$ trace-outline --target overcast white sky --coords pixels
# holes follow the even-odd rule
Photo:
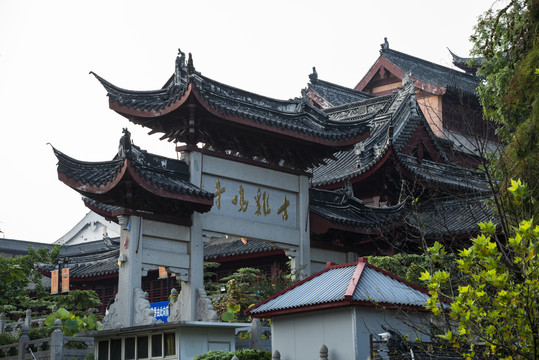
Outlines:
[[[387,36],[391,48],[447,66],[452,65],[447,47],[461,56],[467,56],[471,46],[468,40],[478,16],[490,7],[494,0],[464,0],[290,1],[219,1],[51,0],[0,0],[0,228],[5,238],[52,243],[72,228],[87,212],[78,194],[57,179],[56,161],[49,143],[68,155],[81,160],[94,161],[110,160],[116,153],[122,127],[128,127],[136,144],[154,153],[175,157],[173,144],[159,141],[159,135],[147,136],[147,130],[134,125],[109,109],[105,90],[88,71],[93,71],[118,86],[129,89],[148,90],[160,88],[172,74],[178,47],[193,54],[195,67],[205,75],[218,81],[264,95],[280,99],[296,98],[308,82],[308,76],[315,65],[321,79],[351,87],[355,86],[377,58],[383,38]]]

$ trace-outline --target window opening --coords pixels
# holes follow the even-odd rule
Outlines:
[[[151,343],[152,351],[152,357],[161,357],[162,355],[162,334],[154,334],[156,335],[152,335],[152,345]]]

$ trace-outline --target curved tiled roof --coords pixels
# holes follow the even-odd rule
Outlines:
[[[440,65],[388,48],[382,47],[380,52],[382,56],[398,67],[406,73],[410,73],[413,78],[421,80],[425,82],[448,88],[453,88],[468,93],[472,94],[476,93],[476,89],[479,85],[479,79],[475,76]]]
[[[120,142],[121,146],[118,153],[113,160],[105,162],[87,162],[76,160],[53,148],[54,152],[58,159],[58,172],[60,180],[83,195],[105,205],[110,205],[135,211],[140,211],[169,216],[197,211],[202,212],[208,211],[213,203],[213,194],[190,183],[188,165],[183,161],[168,158],[148,153],[131,143],[129,133],[126,129],[125,134]]]
[[[226,115],[232,115],[251,120],[272,127],[289,130],[293,132],[307,135],[315,139],[325,139],[331,141],[340,141],[355,138],[368,131],[368,127],[360,122],[351,122],[347,124],[331,121],[326,114],[313,107],[301,99],[287,100],[287,101],[271,99],[257,94],[247,92],[215,81],[201,75],[193,76],[197,89],[211,107]]]
[[[98,277],[112,275],[118,273],[119,238],[109,239],[96,241],[72,245],[66,245],[61,248],[58,259],[62,261],[62,267],[69,267],[70,271],[70,277],[76,279]],[[45,274],[50,274],[50,271],[57,269],[57,264],[52,264],[38,263],[37,267],[39,271]]]
[[[315,69],[313,67],[313,74],[309,75],[311,81],[308,85],[308,89],[314,92],[328,102],[332,106],[339,106],[372,98],[375,96],[365,92],[352,89],[326,81],[318,79],[318,77]]]
[[[300,312],[306,309],[329,308],[333,305],[338,306],[368,303],[372,304],[413,306],[422,309],[429,297],[425,290],[421,290],[371,265],[360,260],[358,263],[332,266],[316,274],[260,303],[253,306],[247,312],[257,317],[266,316],[273,314],[280,315],[288,313]]]
[[[335,154],[333,159],[327,160],[325,165],[313,168],[313,186],[322,186],[342,182],[361,175],[380,163],[381,159],[388,156],[390,149],[398,153],[404,148],[418,127],[422,126],[441,159],[446,162],[450,162],[442,147],[428,125],[419,108],[413,92],[413,85],[410,82],[390,95],[380,97],[325,110],[332,117],[344,122],[349,117],[355,118],[361,115],[370,125],[372,130],[369,138],[356,144],[354,149],[342,151]]]
[[[180,54],[177,59],[175,73],[162,89],[149,91],[135,91],[119,88],[92,72],[108,92],[109,101],[114,109],[136,123],[135,117],[154,118],[166,115],[181,106],[181,100],[192,93],[196,93],[195,97],[209,106],[208,111],[215,111],[223,117],[230,116],[246,120],[248,125],[279,133],[283,136],[306,137],[315,142],[321,141],[335,143],[344,140],[353,139],[367,132],[369,128],[360,123],[345,124],[332,122],[327,115],[308,104],[302,99],[278,100],[249,92],[223,84],[204,76],[193,69],[191,59],[186,66],[184,56]],[[165,137],[173,138],[181,141],[180,132],[165,133]],[[154,129],[154,123],[150,122],[144,125]],[[155,131],[165,131],[156,127]]]
[[[113,160],[104,162],[88,162],[76,160],[66,155],[53,147],[53,150],[58,159],[58,172],[75,181],[91,187],[102,188],[117,180],[124,167],[127,160],[137,174],[154,187],[172,193],[189,195],[201,198],[209,199],[213,199],[213,194],[199,188],[189,182],[189,172],[188,165],[183,161],[163,157],[158,155],[147,153],[131,143],[130,151],[125,152],[121,151]]]
[[[365,205],[362,201],[347,194],[343,191],[332,191],[316,189],[310,189],[310,211],[323,217],[333,223],[350,227],[368,229],[375,229],[391,227],[402,220],[405,216],[404,207],[404,203],[389,207],[377,207]]]
[[[407,222],[418,230],[423,235],[428,238],[432,238],[463,235],[468,236],[475,236],[479,231],[478,223],[483,222],[487,222],[495,218],[492,208],[489,204],[490,196],[485,195],[467,196],[437,198],[429,199],[424,203],[420,203],[417,213],[407,215]]]
[[[228,257],[252,254],[263,253],[280,249],[270,242],[252,239],[246,239],[245,244],[240,237],[232,236],[227,236],[220,238],[212,238],[210,243],[204,245],[204,260],[212,260],[223,257]]]
[[[490,190],[485,174],[481,172],[470,170],[451,164],[445,164],[423,159],[420,163],[416,157],[403,154],[397,154],[398,162],[409,172],[413,174],[418,178],[434,184],[438,184],[450,188],[466,190],[476,192],[488,193]]]

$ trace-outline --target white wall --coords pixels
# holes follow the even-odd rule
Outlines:
[[[356,307],[354,309],[355,325],[355,330],[357,342],[356,349],[356,359],[361,360],[367,359],[369,355],[369,334],[377,334],[384,333],[383,325],[387,328],[398,331],[401,335],[408,335],[408,340],[413,341],[417,336],[425,341],[429,341],[429,337],[416,331],[412,326],[420,327],[425,330],[428,329],[429,318],[427,312],[418,312],[398,310],[392,310],[380,308]]]
[[[319,359],[319,353],[320,347],[324,344],[328,347],[329,353],[329,359],[334,360],[342,359],[347,360],[354,359],[353,335],[354,331],[352,308],[348,307],[343,309],[324,310],[294,315],[284,316],[272,318],[272,349],[280,352],[282,360],[308,360]]]
[[[382,308],[356,307],[347,307],[338,309],[322,310],[272,318],[272,349],[280,352],[282,360],[310,360],[319,358],[319,350],[323,343],[328,347],[329,360],[366,360],[369,356],[369,334],[377,334],[385,332],[381,325],[398,331],[403,335],[408,334],[411,341],[417,336],[428,342],[428,337],[420,334],[407,324],[428,328],[428,314],[421,312],[406,312],[398,310],[386,310]]]
[[[200,326],[202,327],[183,327],[178,329],[177,336],[179,347],[176,352],[179,357],[177,358],[184,360],[191,360],[197,355],[203,354],[209,351],[216,350],[235,351],[235,330],[233,327],[227,328],[208,328]]]

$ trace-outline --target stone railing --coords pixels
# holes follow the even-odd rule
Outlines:
[[[4,313],[0,313],[0,334],[5,333],[11,333],[15,334],[19,332],[25,324],[29,327],[42,326],[44,322],[45,318],[33,319],[32,316],[31,311],[29,308],[26,312],[26,318],[21,318],[16,322],[7,322]]]
[[[236,329],[236,338],[235,343],[236,349],[254,349],[267,351],[271,351],[271,327],[261,325],[260,319],[254,318],[252,322],[250,327]],[[247,332],[251,335],[246,338],[242,339],[238,338],[238,335]]]
[[[0,359],[9,360],[62,360],[65,358],[76,360],[84,360],[88,353],[93,353],[94,339],[90,337],[64,337],[61,329],[62,325],[61,320],[56,320],[54,324],[54,330],[49,338],[44,338],[36,340],[30,340],[28,335],[29,329],[28,325],[25,323],[21,326],[19,339],[17,343],[8,345],[0,346]]]

